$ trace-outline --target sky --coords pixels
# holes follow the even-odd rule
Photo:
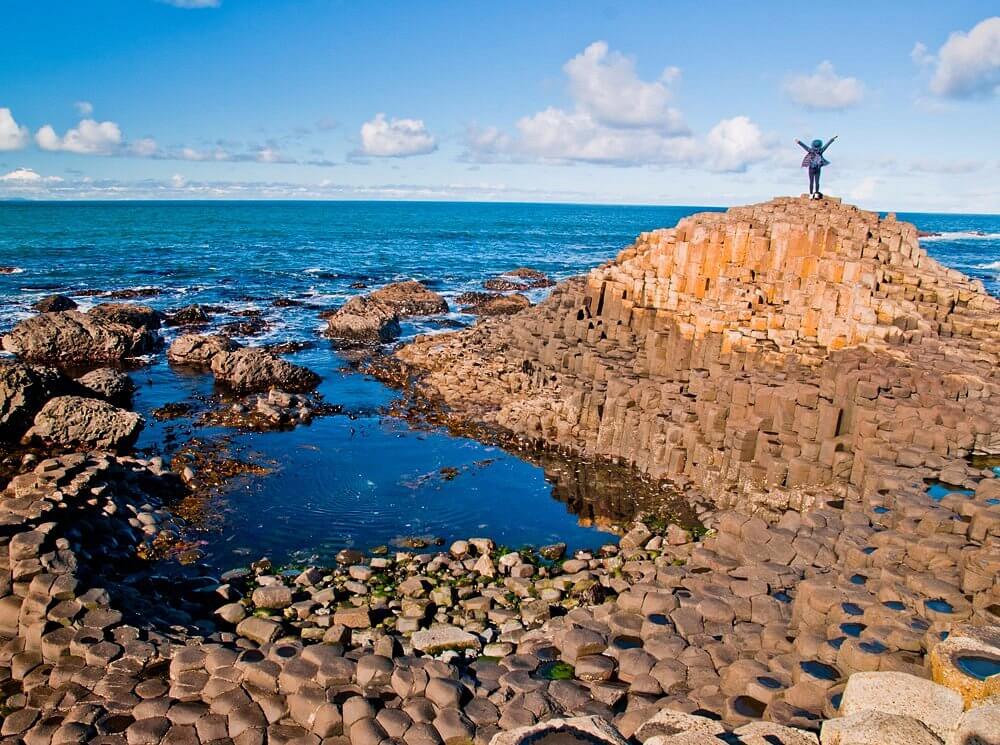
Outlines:
[[[1000,19],[996,2],[923,0],[837,3],[573,1],[353,2],[346,0],[5,0],[0,55],[0,199],[402,199],[708,205],[728,206],[807,190],[798,140],[839,138],[826,153],[823,191],[870,209],[1000,214]]]

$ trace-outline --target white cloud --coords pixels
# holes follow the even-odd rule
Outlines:
[[[116,151],[122,143],[122,136],[119,126],[113,121],[98,122],[92,119],[82,119],[76,127],[71,129],[61,138],[50,125],[45,125],[36,132],[35,139],[40,148],[51,151],[65,151],[79,154],[108,155]]]
[[[581,53],[567,62],[563,68],[569,79],[569,90],[579,110],[590,114],[597,123],[613,127],[648,127],[675,134],[686,134],[687,129],[679,112],[669,106],[671,93],[667,85],[679,76],[679,68],[671,67],[664,70],[659,79],[650,82],[642,81],[636,74],[634,60],[614,51],[610,51],[606,42],[598,41],[591,44]]]
[[[140,157],[152,157],[160,155],[159,147],[155,139],[151,138],[143,138],[131,144],[128,149],[130,154]]]
[[[84,117],[89,117],[93,113],[94,109],[93,105],[88,101],[81,100],[74,103],[74,105],[80,115]]]
[[[840,110],[859,105],[864,97],[864,86],[857,78],[837,76],[834,65],[829,61],[822,61],[813,73],[795,75],[788,78],[784,86],[785,93],[794,102],[808,109],[819,110]]]
[[[395,119],[387,120],[383,113],[378,113],[373,120],[364,123],[361,128],[361,154],[376,157],[405,157],[433,152],[437,148],[436,139],[427,131],[423,121],[416,119]]]
[[[187,183],[186,179],[182,175],[178,174],[174,174],[170,180],[170,184],[175,188],[179,189],[185,187]]]
[[[920,66],[926,66],[933,63],[936,58],[929,51],[926,45],[921,42],[916,42],[910,53],[911,60],[916,64]]]
[[[848,194],[848,197],[853,200],[869,200],[874,196],[875,190],[879,183],[879,179],[872,176],[865,178],[851,189]]]
[[[773,152],[774,143],[762,133],[758,126],[747,117],[742,115],[720,121],[707,135],[707,163],[711,169],[724,172],[744,172],[750,164],[766,160]]]
[[[624,165],[688,161],[696,155],[697,146],[691,137],[670,137],[653,130],[632,128],[614,128],[602,124],[586,111],[567,112],[561,109],[551,107],[543,111],[519,120],[517,126],[520,135],[514,146],[520,154],[558,161],[576,161]],[[498,144],[504,143],[502,139],[495,139]]]
[[[16,150],[25,147],[30,140],[30,135],[27,127],[18,125],[14,118],[10,109],[5,107],[0,107],[0,151],[11,150]]]
[[[18,168],[0,176],[0,182],[25,185],[39,185],[45,183],[58,183],[64,180],[59,177],[44,177],[32,169],[28,168]]]
[[[160,0],[160,2],[179,8],[187,9],[210,8],[216,8],[221,6],[221,0]]]
[[[952,33],[935,56],[927,55],[924,46],[924,54],[928,63],[934,66],[934,72],[930,82],[930,90],[937,95],[954,98],[965,98],[1000,94],[1000,16],[994,16],[980,22],[967,33],[959,31]]]

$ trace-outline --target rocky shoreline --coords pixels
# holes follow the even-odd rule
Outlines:
[[[3,340],[21,361],[0,363],[0,433],[8,443],[31,443],[0,498],[0,672],[5,743],[404,743],[408,745],[511,745],[538,741],[662,745],[705,743],[995,743],[1000,724],[1000,481],[992,466],[969,457],[1000,455],[1000,304],[977,285],[925,256],[913,227],[831,201],[780,200],[691,217],[669,230],[645,234],[615,261],[556,287],[548,300],[528,309],[514,299],[469,330],[419,339],[369,369],[406,390],[411,414],[508,445],[574,453],[671,479],[699,509],[697,530],[642,516],[615,543],[569,554],[561,543],[523,551],[497,545],[487,536],[456,541],[443,550],[341,551],[336,566],[283,569],[266,560],[216,578],[200,566],[148,561],[173,547],[185,528],[173,508],[190,493],[198,473],[127,455],[137,425],[125,383],[110,369],[71,378],[66,369],[117,361],[157,349],[159,315],[142,305],[112,304],[84,313],[64,304],[20,323]],[[171,363],[201,369],[237,399],[208,413],[240,427],[293,427],[325,406],[310,396],[318,376],[261,347],[240,347],[223,335],[180,335],[166,352]],[[351,301],[328,317],[328,332],[346,346],[372,345],[395,336],[400,318],[441,312],[443,301],[418,283],[400,283]],[[509,298],[545,279],[522,268],[492,284]]]

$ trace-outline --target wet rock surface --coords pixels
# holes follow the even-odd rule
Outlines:
[[[77,396],[57,396],[46,403],[35,417],[33,425],[24,435],[25,442],[39,441],[48,444],[77,449],[92,449],[127,450],[135,441],[142,427],[142,419],[138,414],[122,409],[102,400]]]
[[[561,544],[515,550],[475,536],[435,550],[415,541],[407,548],[340,551],[335,566],[275,567],[265,559],[215,578],[198,566],[151,561],[184,549],[178,510],[192,492],[242,467],[205,458],[209,447],[195,443],[172,464],[92,451],[33,461],[0,493],[0,686],[5,694],[1,735],[21,743],[277,742],[426,745],[780,743],[988,742],[998,728],[994,667],[1000,656],[1000,478],[968,456],[998,452],[997,303],[965,279],[938,266],[921,253],[911,227],[829,202],[779,201],[683,221],[675,230],[647,234],[617,262],[558,287],[550,299],[510,320],[485,318],[473,330],[421,340],[401,352],[390,379],[413,387],[425,418],[500,438],[616,459],[654,476],[671,475],[699,507],[700,526],[638,515],[619,539],[592,551],[567,552]],[[282,381],[310,387],[311,373],[259,349],[235,349],[202,337],[181,337],[168,353],[174,363],[210,366],[221,382],[247,394],[240,406],[296,410],[308,400]],[[3,412],[14,430],[36,406],[53,406],[49,373],[17,365],[2,369]],[[111,406],[93,397],[76,406]]]
[[[19,322],[3,339],[3,348],[29,361],[86,364],[123,360],[153,351],[157,340],[155,333],[146,328],[139,328],[73,310],[53,313],[45,313]]]
[[[75,309],[78,307],[77,303],[67,296],[59,294],[52,294],[44,297],[34,303],[31,307],[40,312],[56,312]]]
[[[227,336],[222,334],[201,335],[197,334],[185,334],[176,338],[171,344],[167,352],[167,358],[171,363],[200,368],[210,368],[213,358],[219,353],[236,351],[241,346]]]

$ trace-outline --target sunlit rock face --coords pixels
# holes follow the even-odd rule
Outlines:
[[[468,331],[419,339],[399,352],[398,357],[423,375],[423,390],[469,418],[498,425],[542,444],[627,462],[652,475],[689,481],[725,506],[747,499],[775,516],[790,505],[804,508],[802,487],[832,485],[872,490],[886,468],[922,469],[945,457],[1000,452],[1000,380],[997,376],[1000,303],[975,282],[927,257],[914,226],[830,200],[779,198],[765,203],[690,216],[673,228],[644,233],[614,261],[558,286],[546,301],[509,319],[487,319]]]

